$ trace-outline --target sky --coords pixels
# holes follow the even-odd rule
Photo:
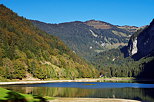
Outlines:
[[[121,25],[142,26],[147,25],[151,22],[154,17],[154,0],[0,0],[0,4],[3,4],[15,12],[19,15],[29,19],[42,21],[48,23],[59,23],[75,21],[85,21],[93,19],[98,20],[104,21],[115,25]]]

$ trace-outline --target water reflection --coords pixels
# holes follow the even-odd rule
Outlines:
[[[79,88],[61,87],[41,87],[40,88],[41,84],[35,84],[31,85],[25,85],[27,86],[21,85],[16,85],[8,86],[5,88],[13,90],[18,92],[31,94],[36,95],[45,96],[62,97],[79,97],[102,98],[114,98],[131,99],[140,100],[145,101],[154,102],[154,97],[153,92],[154,94],[154,88],[133,88],[129,87],[117,88],[90,88]],[[91,84],[87,83],[89,84],[81,85],[89,87],[91,86],[95,86],[95,84]],[[49,83],[48,85],[50,86]],[[36,86],[38,87],[35,87]]]

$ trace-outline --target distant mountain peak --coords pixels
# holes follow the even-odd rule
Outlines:
[[[87,25],[92,26],[97,29],[110,29],[114,27],[114,25],[110,24],[109,23],[97,20],[90,20],[85,22],[83,22]]]

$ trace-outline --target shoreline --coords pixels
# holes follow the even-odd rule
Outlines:
[[[48,83],[63,82],[154,82],[154,80],[147,80],[143,79],[145,80],[141,79],[143,80],[128,78],[105,78],[103,79],[99,78],[95,79],[86,78],[84,79],[67,80],[53,80],[55,79],[49,80],[45,80],[47,81],[41,80],[22,80],[16,81],[4,82],[0,82],[0,85],[11,85],[26,84],[35,84],[44,83]]]
[[[59,97],[53,100],[47,100],[50,102],[142,102],[137,100],[124,99],[120,99],[112,98],[114,99],[110,98],[63,98]]]
[[[42,81],[27,81],[25,80],[21,81],[7,82],[0,82],[0,85],[10,85],[23,84],[34,84],[45,83],[49,83],[62,82],[96,82],[101,80],[99,79],[79,79],[75,80],[56,80]]]

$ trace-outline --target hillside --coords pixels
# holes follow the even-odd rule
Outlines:
[[[118,48],[119,46],[123,46],[127,44],[130,36],[133,35],[131,34],[137,30],[133,28],[131,31],[119,28],[119,26],[116,26],[102,21],[90,20],[85,22],[77,21],[64,23],[56,24],[50,24],[38,21],[32,21],[34,25],[35,25],[44,31],[52,35],[54,35],[58,37],[66,43],[70,49],[71,49],[80,56],[88,60],[91,59],[92,59],[92,57],[98,53],[114,48]]]
[[[30,74],[34,77],[41,79],[52,78],[69,78],[74,79],[72,78],[91,77],[95,77],[97,73],[97,70],[91,65],[90,65],[83,60],[81,59],[75,54],[61,41],[57,38],[44,32],[40,30],[36,27],[28,20],[22,17],[20,17],[15,13],[3,5],[0,5],[0,78],[15,79],[19,79],[26,78],[28,74]]]
[[[153,75],[154,71],[153,67],[154,63],[154,40],[153,42],[154,36],[154,19],[150,24],[150,25],[144,28],[139,30],[132,35],[127,46],[120,48],[116,49],[112,49],[108,51],[103,52],[96,55],[91,61],[104,75],[111,77],[133,77],[150,79],[154,79]]]
[[[132,56],[133,58],[138,60],[139,59],[146,56],[154,55],[154,18],[153,21],[150,23],[151,24],[144,29],[139,31],[132,36],[128,44],[128,55]]]
[[[143,27],[130,26],[127,25],[123,26],[116,26],[119,28],[124,29],[132,33],[136,32],[136,31],[141,28]]]

